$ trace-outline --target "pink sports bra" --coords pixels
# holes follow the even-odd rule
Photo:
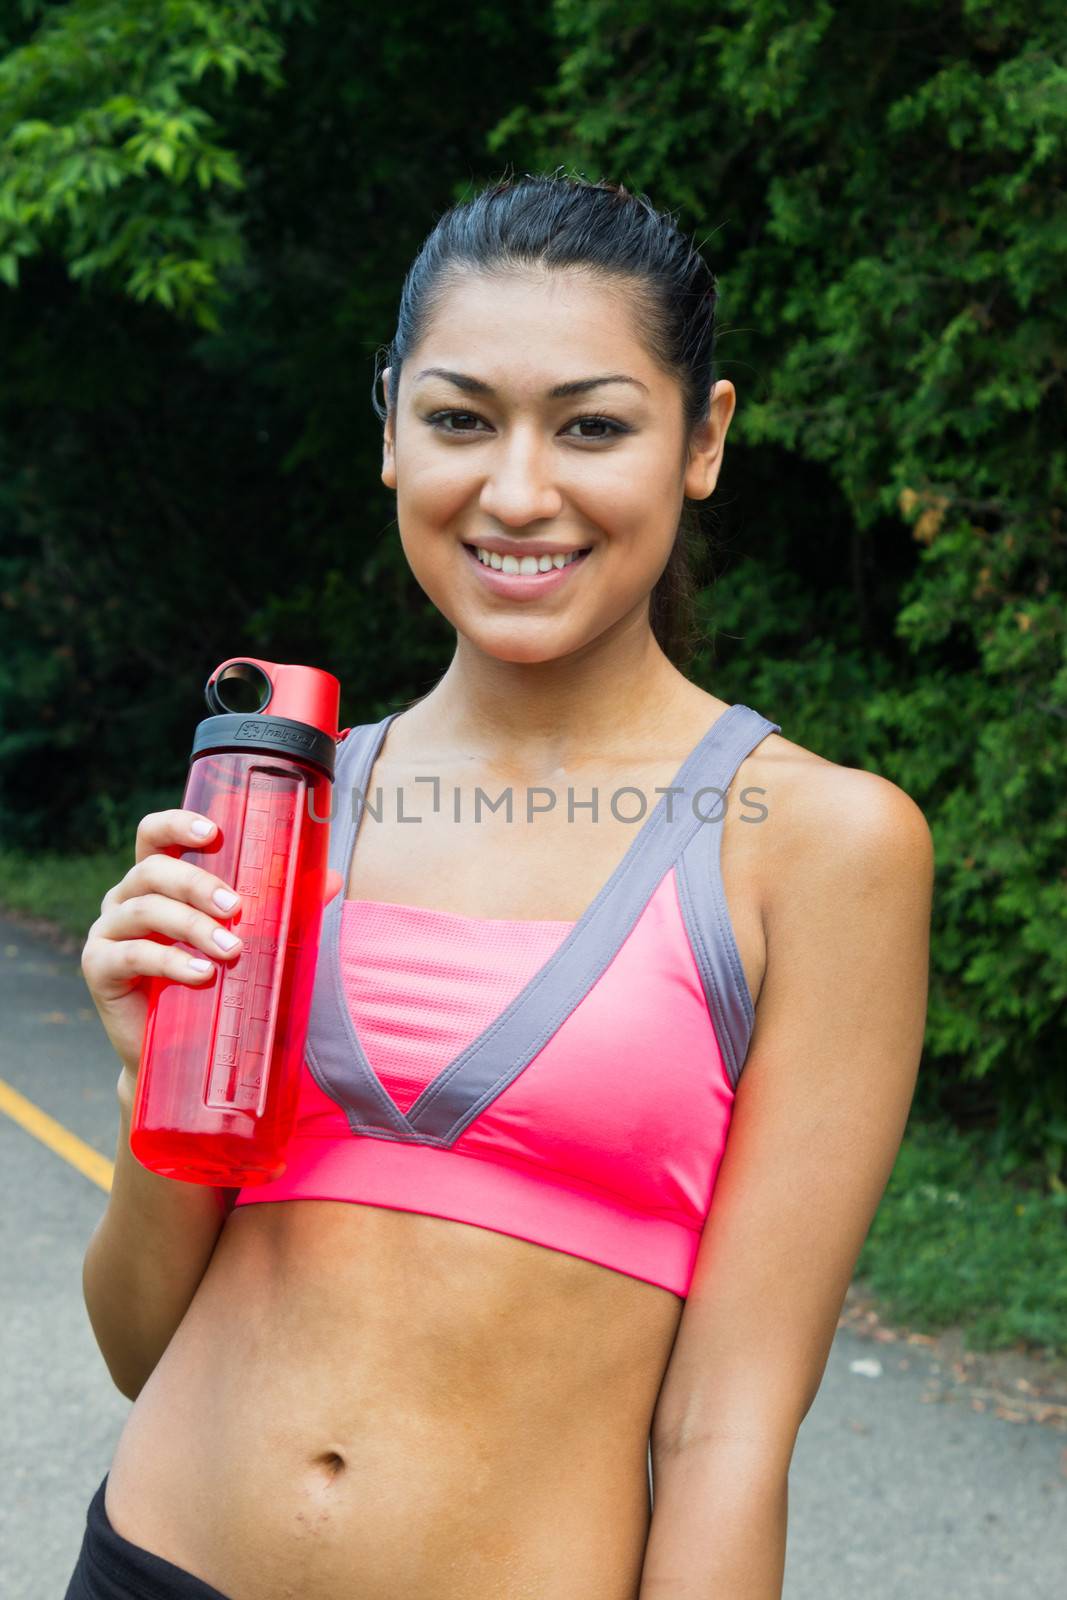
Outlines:
[[[334,898],[325,909],[296,1121],[281,1177],[239,1190],[234,1205],[308,1198],[341,1200],[429,1214],[502,1232],[597,1263],[686,1297],[724,1146],[755,1016],[723,892],[719,853],[727,790],[741,762],[779,724],[735,703],[704,734],[638,829],[620,863],[577,922],[481,919],[401,904]],[[328,864],[347,882],[370,772],[394,714],[350,730],[338,748]],[[743,791],[742,803],[762,813],[757,789]]]

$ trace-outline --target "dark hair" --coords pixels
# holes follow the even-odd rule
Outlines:
[[[503,179],[446,211],[423,243],[404,280],[393,342],[377,352],[372,396],[375,412],[384,423],[388,414],[377,393],[382,368],[391,368],[391,397],[397,395],[402,362],[418,344],[436,310],[459,274],[470,270],[492,274],[530,266],[547,269],[581,268],[630,280],[638,305],[638,323],[651,358],[681,384],[686,447],[693,426],[707,419],[713,376],[718,283],[697,247],[679,231],[671,214],[658,211],[645,194],[629,192],[622,184],[554,173]],[[650,596],[650,624],[660,646],[679,669],[688,663],[699,640],[695,606],[696,582],[692,563],[702,526],[694,503],[686,498],[670,557]]]

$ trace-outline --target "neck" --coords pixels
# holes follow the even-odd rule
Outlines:
[[[451,664],[434,688],[402,715],[426,757],[458,751],[496,771],[541,772],[575,768],[601,755],[609,757],[654,741],[677,714],[681,698],[703,694],[677,670],[647,628],[630,639],[545,662],[510,662],[486,655],[461,637]]]

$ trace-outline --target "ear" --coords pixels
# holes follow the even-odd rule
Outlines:
[[[708,419],[695,429],[690,445],[684,488],[685,496],[692,499],[704,499],[711,495],[716,485],[721,468],[725,438],[736,404],[736,393],[731,381],[722,379],[713,384],[710,398]]]
[[[395,408],[390,390],[391,369],[387,367],[382,372],[383,387],[388,414],[384,425],[383,446],[382,482],[388,487],[395,490],[397,486],[396,479],[395,449]]]

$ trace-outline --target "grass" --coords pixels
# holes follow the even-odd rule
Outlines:
[[[891,1177],[857,1264],[856,1274],[878,1299],[881,1320],[933,1333],[956,1325],[970,1348],[983,1351],[1030,1345],[1067,1357],[1067,1191],[1050,1193],[1040,1173],[1013,1169],[983,1132],[962,1133],[948,1124],[911,1120]],[[77,857],[0,851],[0,906],[48,920],[81,942],[99,914],[101,897],[133,864],[132,844]]]
[[[1050,1193],[1039,1172],[1010,1171],[1006,1157],[992,1155],[989,1136],[979,1132],[961,1133],[951,1125],[911,1121],[890,1180],[855,1269],[880,1301],[882,1319],[934,1332],[959,1324],[970,1349],[993,1350],[1024,1344],[1067,1356],[1067,1192]]]
[[[133,842],[112,850],[74,856],[43,852],[26,855],[16,851],[0,851],[0,907],[48,920],[62,932],[83,942],[90,927],[100,914],[102,898],[108,888],[119,882],[134,863]]]

